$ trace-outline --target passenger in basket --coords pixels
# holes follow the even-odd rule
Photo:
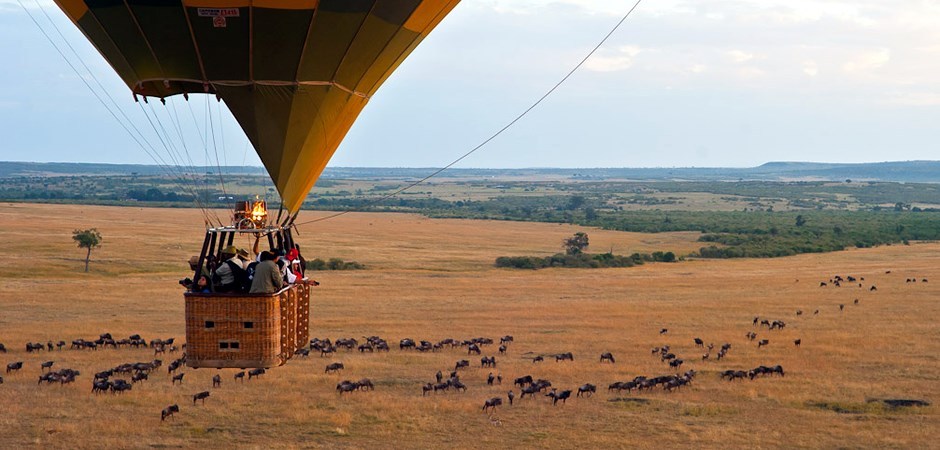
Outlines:
[[[246,286],[247,273],[241,259],[237,256],[238,250],[235,246],[227,246],[221,253],[223,262],[216,270],[212,278],[214,291],[217,293],[234,293],[242,291],[243,286]]]
[[[275,261],[276,256],[268,251],[263,251],[260,255],[261,262],[257,264],[251,286],[250,293],[255,294],[270,294],[279,291],[283,286],[283,279]]]

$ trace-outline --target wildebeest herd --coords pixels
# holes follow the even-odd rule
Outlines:
[[[548,358],[548,364],[571,364],[575,359],[574,352],[512,354],[515,337],[507,335],[497,339],[478,337],[463,339],[448,338],[435,341],[407,338],[399,339],[396,352],[434,353],[455,352],[468,359],[457,359],[452,365],[437,371],[432,380],[416,384],[424,397],[474,391],[485,378],[473,368],[484,369],[486,386],[503,385],[502,362],[506,358],[531,361],[536,371]],[[683,355],[671,345],[657,345],[649,353],[663,364],[664,375],[646,374],[606,382],[608,394],[653,392],[680,392],[703,375],[729,381],[784,377],[785,371],[781,365],[760,365],[751,369],[708,370],[708,363],[725,359],[734,346],[729,341],[717,346],[698,336],[678,337],[687,344],[685,351],[701,349],[701,356]],[[99,351],[127,349],[152,351],[154,357],[179,352],[179,356],[166,364],[167,371],[162,380],[169,378],[171,385],[186,389],[190,383],[185,380],[186,344],[177,347],[173,338],[145,340],[138,334],[115,340],[109,332],[94,339],[73,339],[70,345],[64,340],[26,343],[24,352],[44,356],[45,361],[38,361],[32,366],[39,370],[38,385],[72,385],[81,375],[80,371],[70,368],[58,368],[52,355],[65,351]],[[510,378],[513,382],[503,396],[485,398],[481,410],[489,412],[505,405],[513,406],[537,397],[545,398],[554,406],[564,405],[572,398],[591,398],[597,391],[596,381],[557,387],[547,379],[523,375]],[[135,385],[151,382],[164,364],[160,358],[143,362],[128,362],[94,373],[91,383],[91,394],[121,395],[132,391]],[[295,353],[297,361],[305,359],[312,353],[324,358],[345,354],[371,355],[390,351],[389,341],[377,335],[359,339],[348,337],[336,339],[316,338]],[[788,323],[780,318],[757,316],[747,319],[752,327],[744,335],[744,342],[762,349],[777,341],[772,335],[788,329]],[[374,391],[377,383],[363,376],[358,381],[342,380],[335,385],[335,391],[342,398],[347,394]],[[222,389],[222,375],[212,376],[211,385],[191,395],[194,406],[205,404],[213,389]],[[6,364],[6,380],[0,376],[0,385],[21,377],[21,372],[33,363],[14,361]],[[595,364],[614,365],[618,360],[612,352],[604,351],[599,354],[579,356],[578,361],[591,361]],[[835,276],[819,285],[840,287],[846,284],[864,281],[863,277]],[[265,369],[239,370],[232,378],[240,383],[266,374]],[[334,375],[347,371],[347,363],[334,361],[325,365],[323,374]],[[161,422],[180,414],[180,405],[174,404],[161,409]],[[667,328],[650,329],[650,340],[674,335]],[[796,322],[820,315],[817,308],[811,316],[798,309]],[[7,354],[10,349],[0,342],[0,353]],[[792,341],[798,349],[804,338],[798,337]],[[928,281],[908,278],[907,283]],[[480,365],[470,361],[478,356]],[[844,311],[846,306],[840,303],[839,310]],[[871,284],[869,292],[877,290]],[[860,306],[857,298],[852,304]]]

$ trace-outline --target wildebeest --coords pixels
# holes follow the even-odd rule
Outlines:
[[[428,383],[422,386],[422,395],[425,396],[430,392],[433,390],[433,385],[432,383]]]
[[[513,401],[515,397],[515,395],[513,391],[511,389],[507,394],[508,400],[510,405],[513,405]]]
[[[667,334],[668,330],[667,328],[662,328],[659,333],[661,335]]]
[[[494,410],[497,405],[498,406],[502,405],[502,399],[498,397],[494,397],[487,400],[486,400],[482,409],[485,413],[486,412],[488,408],[494,408]]]
[[[111,389],[112,383],[106,380],[94,380],[93,383],[92,393],[96,394],[109,391]]]
[[[694,341],[695,345],[700,347],[704,347],[704,341],[701,339],[697,337],[693,339],[695,340]]]
[[[259,377],[267,372],[264,368],[255,368],[257,369],[253,369],[248,372],[248,378],[249,382],[252,378],[256,377]]]
[[[568,360],[572,361],[574,360],[573,355],[571,352],[566,352],[568,353],[556,354],[555,357],[556,362],[558,362]]]
[[[500,338],[500,344],[505,344],[510,343],[514,341],[514,339],[512,335],[507,335]]]
[[[514,384],[519,386],[520,388],[533,383],[533,378],[531,375],[527,375],[522,377],[517,378],[514,380]]]
[[[4,344],[0,343],[0,352],[5,353],[7,353],[7,350]]]
[[[212,381],[212,386],[215,387],[221,387],[221,384],[222,380],[220,375],[218,374],[217,374],[213,376]]]
[[[355,383],[348,380],[345,380],[337,384],[336,388],[337,392],[341,395],[345,392],[352,392],[358,389],[359,386]]]
[[[493,385],[495,378],[495,377],[492,372],[490,372],[487,377],[487,384],[489,385]]]
[[[767,339],[763,339],[758,342],[758,348],[768,345],[769,345],[769,340]]]
[[[174,384],[178,381],[181,385],[182,384],[185,373],[181,373],[177,375],[174,375],[172,378],[172,383],[170,384]]]
[[[141,382],[146,380],[150,377],[147,373],[141,372],[140,373],[134,374],[131,379],[132,383],[133,383]]]
[[[480,355],[481,351],[480,347],[476,344],[471,344],[469,345],[468,346],[468,355],[471,354],[475,354]]]
[[[335,373],[339,371],[344,369],[344,367],[343,363],[339,362],[335,362],[330,364],[326,366],[325,371],[325,373]]]
[[[51,367],[55,364],[54,363],[53,361],[47,361],[42,363],[41,364],[41,370],[50,369],[51,371]]]
[[[877,287],[873,285],[870,287],[870,291],[877,291]]]
[[[414,340],[409,338],[405,338],[400,341],[400,350],[404,350],[406,348],[410,348],[412,349],[416,347],[416,344]]]
[[[858,305],[859,303],[859,299],[855,299],[854,302],[855,305]]]
[[[485,357],[481,358],[481,367],[491,367],[495,368],[497,363],[496,360],[495,356],[491,356],[493,357]]]
[[[466,392],[467,388],[465,384],[461,382],[457,379],[453,379],[449,381],[451,385],[455,390],[461,390],[465,392]]]
[[[204,391],[193,395],[193,404],[195,405],[197,401],[198,400],[202,400],[203,404],[204,404],[206,398],[210,397],[210,392],[208,391]]]
[[[670,361],[669,365],[674,368],[678,371],[681,366],[684,362],[682,359],[675,359],[671,361]]]
[[[592,384],[588,383],[588,384],[583,385],[578,388],[577,396],[580,397],[583,395],[586,396],[592,396],[596,391],[596,386]]]
[[[304,348],[300,348],[295,351],[294,355],[298,355],[301,356],[305,358],[309,356],[309,349]]]
[[[535,363],[542,362],[544,359],[544,357],[540,355],[533,358],[533,363]]]
[[[501,354],[505,354],[507,350],[507,346],[503,344],[499,346],[498,351]]]
[[[839,308],[841,312],[842,311],[844,310],[844,304],[839,304]]]
[[[794,344],[796,347],[800,347],[801,343],[801,338],[799,338],[794,340]]]
[[[23,363],[24,362],[20,361],[18,362],[8,363],[6,367],[6,373],[16,372],[17,371],[23,368]]]
[[[240,371],[234,375],[234,379],[244,381],[245,375],[246,374],[245,371]]]
[[[615,359],[611,352],[605,352],[600,355],[600,362],[608,361],[611,363],[615,363]]]
[[[525,398],[526,395],[533,395],[541,390],[538,386],[533,385],[529,385],[521,388],[520,392],[521,392],[520,398]]]
[[[468,368],[470,364],[471,363],[467,360],[460,360],[455,363],[455,371],[462,368]]]
[[[566,403],[567,398],[571,398],[570,397],[572,390],[566,390],[559,392],[553,391],[545,395],[552,398],[552,404],[555,405],[558,403],[556,402],[560,400],[564,403]]]
[[[174,414],[179,412],[179,406],[176,404],[169,406],[161,411],[161,421],[163,421],[170,417]]]
[[[358,389],[361,390],[373,390],[373,392],[375,388],[373,382],[368,378],[364,378],[355,383],[356,384]]]

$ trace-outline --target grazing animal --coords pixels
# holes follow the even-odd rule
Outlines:
[[[505,335],[507,336],[503,336],[500,340],[500,344],[507,344],[513,342],[514,340],[513,336],[509,335]]]
[[[487,385],[493,385],[495,378],[495,377],[492,372],[490,372],[487,377]]]
[[[610,362],[611,363],[615,363],[615,360],[613,355],[609,352],[605,352],[600,355],[600,361],[602,364],[605,360]]]
[[[248,378],[249,382],[253,377],[259,377],[267,372],[264,368],[256,368],[258,369],[253,369],[248,372]]]
[[[536,363],[544,361],[544,357],[540,355],[533,358],[533,363]]]
[[[877,291],[877,287],[873,285],[870,287],[870,291]]]
[[[521,393],[520,398],[525,398],[526,394],[532,396],[536,393],[541,391],[538,386],[532,385],[527,385],[529,386],[522,387],[520,391]]]
[[[471,354],[481,355],[481,350],[479,346],[476,344],[470,344],[468,347],[468,355]]]
[[[668,330],[667,328],[662,328],[659,333],[661,335],[667,334]]]
[[[176,384],[174,383],[179,382],[181,384],[182,384],[185,373],[181,373],[179,374],[174,376],[173,375],[171,384]]]
[[[206,398],[210,397],[210,392],[208,391],[204,391],[193,395],[193,404],[195,405],[197,401],[198,400],[202,400],[203,404],[204,404]]]
[[[7,350],[4,344],[0,343],[0,352],[5,353],[7,353]]]
[[[498,397],[494,397],[487,400],[486,400],[482,409],[484,413],[485,412],[490,408],[494,408],[498,406],[502,405],[502,399]]]
[[[498,349],[499,354],[505,354],[507,350],[507,346],[503,344],[504,345],[500,345]]]
[[[436,374],[435,376],[438,383],[439,383],[442,381],[443,377],[443,373],[439,370]]]
[[[345,392],[352,392],[358,389],[359,386],[355,383],[347,380],[345,380],[336,385],[336,389],[341,396]]]
[[[840,304],[839,307],[840,311],[843,311],[844,309],[844,304]]]
[[[358,389],[361,390],[370,390],[374,391],[375,388],[373,382],[368,378],[364,378],[355,383],[356,384]]]
[[[514,392],[511,390],[509,390],[507,395],[510,406],[512,407],[515,396]],[[0,381],[1,384],[3,382],[1,381]]]
[[[169,406],[161,411],[161,421],[165,421],[168,418],[173,416],[174,414],[179,412],[179,406],[176,404]]]
[[[428,383],[422,386],[422,395],[425,396],[434,389],[432,383]]]
[[[335,373],[339,371],[344,369],[344,367],[343,363],[337,362],[330,364],[326,366],[325,371],[325,373]]]
[[[522,377],[517,378],[514,380],[514,384],[519,386],[521,388],[525,386],[533,383],[533,378],[531,375],[527,375]]]
[[[704,343],[702,339],[698,338],[694,338],[694,342],[696,346],[703,347],[704,347]]]
[[[769,341],[768,339],[764,339],[758,342],[758,348],[768,345],[769,345]]]
[[[234,375],[234,379],[237,380],[244,382],[245,374],[246,374],[245,371],[240,371]]]
[[[801,316],[803,313],[803,311],[801,310],[797,310],[796,313],[797,316]]]
[[[132,376],[132,380],[131,378],[132,383],[135,383],[144,381],[148,380],[149,376],[148,374],[144,372],[140,372]]]
[[[42,363],[41,364],[41,370],[50,369],[51,371],[51,367],[55,364],[54,363],[53,361],[47,361]]]
[[[819,310],[818,309],[814,311],[814,315],[818,315],[819,314]]]
[[[567,360],[574,361],[573,354],[570,352],[566,352],[568,353],[564,353],[555,355],[556,362],[558,362]]]
[[[669,365],[674,368],[678,371],[681,366],[684,362],[682,359],[675,359],[671,361],[670,361]]]
[[[455,363],[455,371],[461,368],[468,368],[470,364],[471,363],[467,360],[460,360]]]
[[[555,405],[557,404],[557,401],[561,400],[564,404],[569,397],[570,399],[571,391],[569,390],[564,390],[559,393],[555,391],[553,391],[545,395],[551,397],[552,397],[552,404]]]
[[[8,363],[6,367],[6,373],[7,373],[15,372],[23,368],[23,362],[21,361],[19,362]]]
[[[855,299],[854,302],[855,305],[858,305],[859,303],[859,299]]]
[[[756,326],[758,325],[759,317],[760,316],[755,316],[753,320],[753,325]]]
[[[213,376],[212,381],[212,387],[221,387],[221,384],[222,380],[220,375],[218,374],[217,374]]]
[[[589,397],[596,393],[596,386],[590,383],[583,385],[578,388],[577,396],[580,397],[583,395]]]
[[[801,337],[800,339],[796,339],[795,338],[794,343],[796,347],[800,347],[801,343]]]

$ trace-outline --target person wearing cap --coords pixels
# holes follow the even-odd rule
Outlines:
[[[223,249],[221,253],[221,258],[224,262],[218,267],[212,277],[213,283],[213,290],[217,293],[230,293],[242,291],[246,285],[247,275],[242,260],[238,256],[239,249],[232,245]]]

